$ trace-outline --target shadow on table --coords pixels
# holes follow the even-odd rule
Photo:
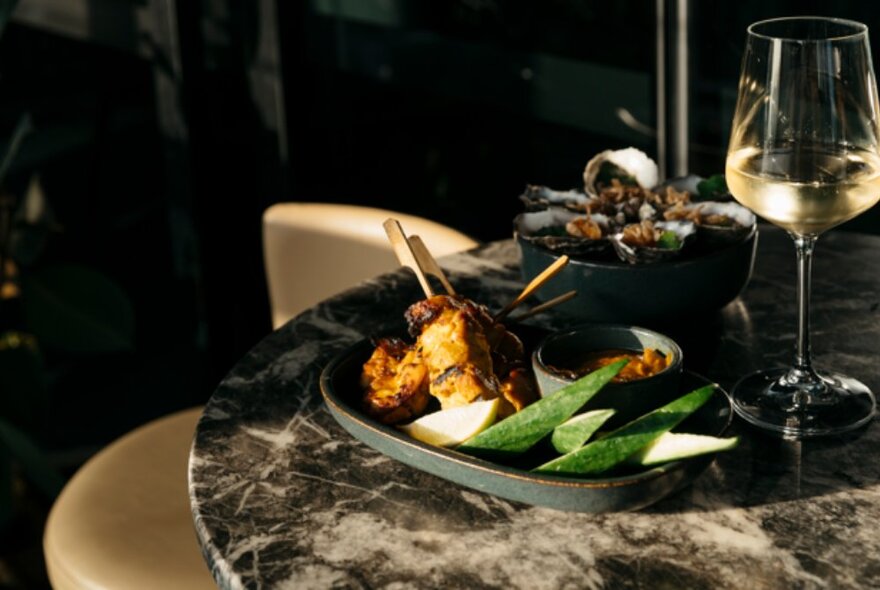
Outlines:
[[[873,423],[850,434],[816,440],[798,441],[782,440],[765,434],[737,419],[732,429],[740,438],[740,445],[736,450],[719,456],[709,469],[690,486],[645,510],[657,514],[699,511],[711,511],[728,508],[762,506],[833,495],[843,492],[863,490],[878,486],[880,475],[874,460],[880,450],[880,425]]]

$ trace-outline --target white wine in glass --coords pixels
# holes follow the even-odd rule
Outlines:
[[[798,259],[798,335],[793,366],[759,371],[742,378],[733,388],[734,407],[738,415],[754,425],[791,439],[847,432],[865,424],[876,414],[875,396],[862,382],[836,372],[818,372],[813,368],[810,353],[809,314],[812,252],[819,234],[866,211],[880,200],[880,124],[876,82],[871,59],[867,27],[854,21],[816,17],[791,17],[757,22],[749,27],[726,165],[726,178],[730,191],[739,202],[772,223],[787,230],[794,240]]]
[[[880,197],[880,155],[871,151],[855,149],[844,151],[805,154],[792,150],[780,150],[769,153],[757,148],[744,148],[729,155],[726,175],[729,188],[739,202],[770,222],[796,234],[817,234],[859,215],[874,205]],[[793,166],[789,160],[795,157],[805,157],[814,163],[819,175],[797,179],[787,173]]]

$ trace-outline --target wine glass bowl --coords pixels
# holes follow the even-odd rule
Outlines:
[[[726,165],[726,177],[730,191],[738,201],[768,221],[787,230],[794,240],[798,259],[798,306],[799,326],[793,367],[760,371],[742,378],[733,389],[735,411],[750,423],[785,437],[802,438],[844,432],[861,426],[871,419],[877,409],[874,394],[858,380],[836,373],[815,371],[810,358],[809,317],[811,261],[817,237],[823,232],[866,211],[880,199],[880,162],[877,91],[866,25],[852,21],[817,17],[793,17],[758,22],[749,27]]]

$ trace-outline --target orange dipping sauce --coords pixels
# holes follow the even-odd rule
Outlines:
[[[583,358],[573,363],[573,369],[561,369],[553,367],[554,371],[574,379],[579,378],[595,370],[622,359],[629,361],[617,375],[612,379],[611,383],[621,383],[639,380],[655,375],[668,367],[671,361],[671,356],[649,348],[641,352],[622,349],[613,349],[587,352]]]

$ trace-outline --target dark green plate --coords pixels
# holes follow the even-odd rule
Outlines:
[[[715,456],[709,455],[668,463],[647,470],[598,479],[581,479],[532,473],[515,466],[497,464],[448,449],[432,446],[413,439],[392,427],[381,424],[360,410],[362,392],[358,382],[361,368],[372,352],[372,343],[365,339],[342,352],[327,365],[321,374],[320,387],[329,410],[338,423],[353,436],[378,451],[411,466],[461,485],[508,499],[562,510],[597,513],[615,511],[636,510],[650,505],[687,485],[707,468]],[[730,424],[732,415],[730,398],[722,388],[716,387],[716,393],[704,406],[679,426],[675,431],[720,436]],[[683,394],[710,382],[701,376],[685,371],[679,388]]]

